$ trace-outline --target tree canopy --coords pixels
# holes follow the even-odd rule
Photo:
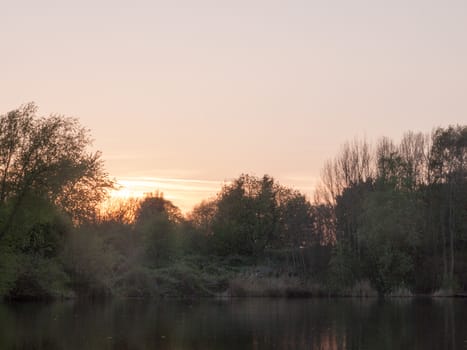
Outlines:
[[[91,140],[88,130],[80,125],[77,119],[56,115],[42,117],[37,115],[37,107],[33,102],[0,116],[0,206],[12,206],[9,215],[3,223],[2,228],[2,235],[7,230],[17,212],[27,197],[45,198],[65,212],[75,221],[79,222],[90,219],[94,216],[97,205],[105,198],[107,189],[111,187],[112,183],[104,169],[100,152],[92,152],[88,150]]]
[[[91,134],[76,119],[58,115],[38,116],[36,104],[30,103],[0,116],[0,295],[14,298],[117,294],[127,296],[172,295],[208,295],[250,289],[254,295],[289,295],[293,283],[296,295],[321,294],[362,295],[363,286],[384,296],[404,289],[418,293],[432,293],[438,290],[467,290],[467,126],[453,126],[435,129],[431,135],[409,132],[398,143],[384,137],[374,145],[358,140],[344,144],[339,154],[324,166],[321,184],[317,187],[313,204],[301,192],[280,184],[271,175],[257,176],[243,174],[223,186],[215,198],[203,201],[186,216],[158,191],[105,208],[100,204],[113,184],[106,173],[100,152],[91,151]],[[270,290],[274,284],[280,291]]]

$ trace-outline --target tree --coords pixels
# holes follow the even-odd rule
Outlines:
[[[362,193],[367,188],[371,187],[372,180],[374,176],[373,158],[370,152],[370,146],[365,140],[361,141],[355,140],[352,142],[348,142],[343,145],[338,155],[332,160],[326,163],[322,172],[321,181],[315,193],[315,205],[327,210],[318,213],[332,216],[318,220],[322,224],[327,223],[328,227],[321,226],[321,229],[328,242],[334,242],[341,236],[354,241],[358,249],[359,239],[357,235],[357,219],[362,202]]]
[[[399,287],[408,287],[413,285],[414,258],[418,249],[422,233],[421,229],[423,220],[423,203],[418,197],[410,193],[387,187],[368,194],[360,215],[359,234],[362,240],[362,260],[364,275],[369,278],[372,284],[380,294],[385,294]]]
[[[411,275],[414,255],[417,251],[424,220],[420,219],[425,213],[422,192],[426,188],[429,178],[428,165],[429,143],[426,135],[413,133],[406,133],[398,145],[388,138],[380,139],[372,155],[366,142],[346,143],[340,153],[334,160],[327,163],[323,171],[321,185],[318,189],[315,200],[316,229],[326,241],[335,245],[335,249],[330,270],[339,272],[339,279],[347,283],[369,277],[373,284],[382,294],[397,286],[397,281],[406,283]]]
[[[312,233],[313,225],[312,211],[311,206],[307,199],[299,192],[278,184],[272,177],[265,175],[261,178],[244,174],[223,188],[215,201],[203,204],[195,209],[194,225],[200,228],[205,228],[217,252],[222,255],[235,254],[250,256],[259,256],[268,248],[276,248],[299,249],[312,243],[313,239]],[[292,259],[296,260],[295,254]]]
[[[298,267],[306,273],[307,265],[304,254],[304,249],[309,248],[313,245],[320,245],[320,237],[314,233],[314,213],[311,205],[304,195],[297,191],[286,188],[282,188],[279,194],[280,234],[275,243],[281,246],[290,248],[291,258],[295,271]]]
[[[168,219],[174,223],[181,222],[183,219],[180,209],[174,205],[171,201],[165,199],[162,192],[156,192],[154,193],[148,193],[140,202],[135,214],[135,221],[136,225],[145,221],[149,220],[154,217],[158,215],[163,214],[167,215]]]
[[[278,233],[279,217],[276,199],[278,188],[273,179],[266,175],[261,178],[246,175],[242,175],[230,184],[225,186],[218,196],[217,207],[212,226],[213,234],[212,240],[218,252],[224,255],[235,254],[254,256],[260,254]]]
[[[58,115],[51,115],[47,117],[38,117],[35,103],[30,103],[0,116],[0,206],[9,207],[8,214],[3,219],[0,229],[0,235],[4,236],[26,197],[46,198],[71,216],[75,222],[81,222],[94,216],[97,205],[103,200],[112,184],[103,168],[100,152],[91,152],[87,150],[91,143],[89,131],[81,126],[77,119],[69,118]]]
[[[205,200],[200,203],[193,208],[192,212],[188,214],[188,219],[191,223],[195,229],[206,236],[210,236],[213,234],[212,227],[213,220],[216,214],[217,208],[217,199],[211,200]]]
[[[180,240],[179,231],[179,227],[183,220],[182,214],[179,209],[169,201],[164,198],[162,193],[156,192],[153,194],[149,194],[140,202],[139,207],[136,212],[135,227],[136,234],[141,236],[144,254],[147,262],[154,267],[170,262],[178,251]]]
[[[99,203],[103,200],[112,184],[104,170],[100,153],[87,151],[91,141],[88,130],[82,127],[76,119],[55,115],[41,117],[37,115],[36,104],[30,103],[0,116],[0,271],[0,293],[15,297],[57,296],[67,292],[67,278],[61,258],[64,245],[73,230],[72,223],[79,224],[94,220]]]
[[[445,286],[454,284],[455,256],[455,247],[460,238],[465,238],[467,229],[466,221],[467,215],[467,207],[466,203],[467,193],[467,126],[451,126],[446,129],[439,128],[434,131],[432,139],[432,146],[430,154],[430,174],[432,182],[431,186],[438,195],[438,201],[436,206],[439,208],[439,225],[440,235],[442,239],[443,263],[443,277]]]

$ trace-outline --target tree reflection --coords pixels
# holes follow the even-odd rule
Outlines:
[[[415,349],[452,349],[463,345],[467,337],[467,332],[464,326],[467,319],[467,304],[465,300],[450,300],[412,299],[381,301],[374,299],[311,299],[294,300],[272,299],[238,299],[222,301],[209,300],[199,301],[163,301],[155,302],[124,300],[105,303],[74,302],[50,304],[0,304],[0,349],[199,349],[316,349],[325,350],[410,348]]]

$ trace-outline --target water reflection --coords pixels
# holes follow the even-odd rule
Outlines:
[[[423,299],[406,299],[381,302],[375,299],[306,299],[292,300],[270,299],[237,299],[228,301],[205,300],[188,302],[172,301],[115,301],[103,303],[73,302],[46,304],[0,304],[0,349],[232,349],[317,349],[324,350],[359,349],[467,349],[467,301],[450,299],[437,300]]]

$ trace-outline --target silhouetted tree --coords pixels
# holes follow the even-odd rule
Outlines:
[[[443,261],[443,279],[445,284],[452,285],[455,281],[454,273],[455,267],[455,247],[457,242],[461,239],[465,240],[467,235],[467,225],[466,225],[467,213],[467,126],[452,126],[446,129],[439,128],[434,131],[430,156],[430,169],[432,186],[438,194],[439,226],[442,241]]]
[[[96,207],[106,196],[106,190],[113,185],[104,170],[99,151],[91,154],[87,149],[91,143],[88,130],[80,126],[78,120],[57,115],[46,117],[37,117],[37,107],[31,103],[0,116],[0,205],[10,207],[0,230],[0,236],[5,234],[25,198],[29,196],[44,197],[64,210],[77,222],[94,218]]]
[[[9,286],[2,291],[13,297],[25,297],[59,295],[66,292],[66,276],[61,260],[64,243],[72,229],[71,222],[78,224],[94,220],[98,204],[105,198],[107,189],[113,185],[104,170],[99,152],[88,152],[91,141],[88,130],[82,127],[77,120],[58,115],[43,117],[37,116],[37,107],[31,103],[0,116],[0,268],[8,272],[0,276],[0,285]]]

